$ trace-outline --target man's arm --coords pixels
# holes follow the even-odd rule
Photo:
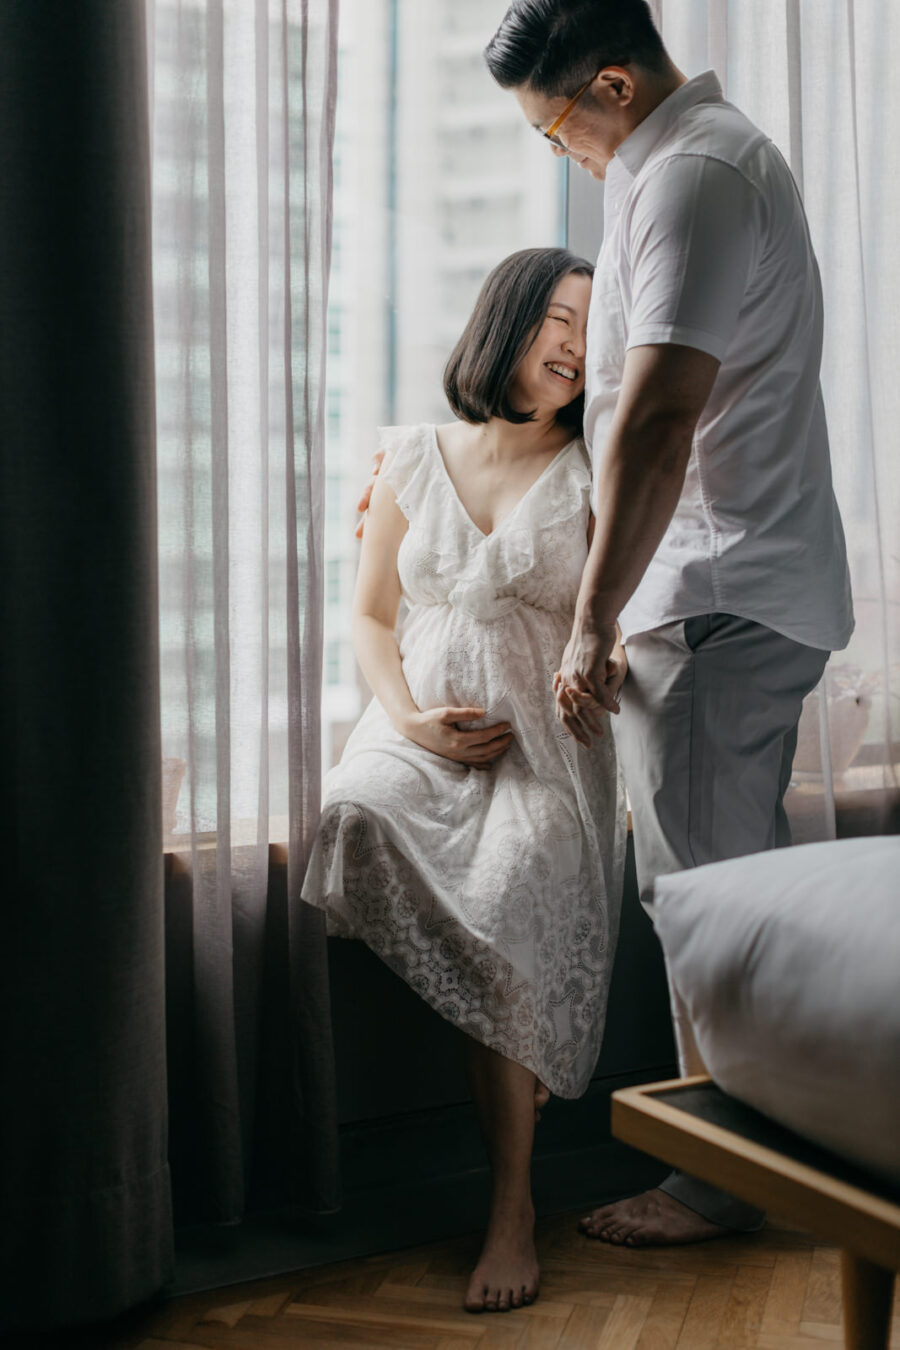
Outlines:
[[[577,619],[583,623],[613,624],[635,590],[666,531],[680,496],[697,424],[713,385],[720,364],[714,357],[690,347],[668,344],[632,348],[626,354],[622,387],[600,467],[597,488],[597,524],[577,603]]]
[[[705,352],[673,343],[630,348],[626,355],[621,392],[600,465],[597,489],[597,522],[578,597],[572,635],[563,656],[558,707],[560,719],[577,739],[585,740],[577,705],[562,692],[565,686],[589,694],[610,712],[618,711],[615,699],[606,685],[606,663],[616,641],[616,618],[635,590],[669,526],[681,493],[696,426],[714,383],[720,361]]]
[[[363,537],[366,515],[368,511],[376,479],[381,470],[385,454],[385,450],[379,450],[374,454],[371,476],[364,489],[357,505],[357,510],[360,515],[355,531],[355,537],[361,540]]]

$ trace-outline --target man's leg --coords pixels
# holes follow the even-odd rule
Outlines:
[[[629,672],[616,725],[616,740],[631,800],[637,873],[642,902],[649,903],[655,878],[666,873],[767,849],[790,841],[782,800],[788,785],[802,700],[820,679],[828,654],[795,642],[757,624],[728,615],[712,614],[665,626],[628,642]],[[591,1235],[629,1244],[690,1241],[730,1229],[752,1230],[763,1222],[761,1212],[697,1180],[676,1172],[655,1192],[596,1211],[583,1225]],[[672,990],[673,1015],[682,1073],[704,1072],[704,1066],[676,991]]]
[[[776,807],[775,838],[774,846],[777,848],[790,846],[792,842],[791,827],[784,806],[784,797],[789,787],[798,738],[798,729],[796,724],[792,731],[785,737],[783,749],[782,770],[779,797]]]

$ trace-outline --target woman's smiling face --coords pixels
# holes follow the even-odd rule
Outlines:
[[[584,390],[586,325],[591,291],[591,278],[584,274],[570,273],[559,282],[552,295],[544,318],[512,381],[510,389],[511,402],[516,409],[529,410],[534,408],[537,413],[557,411],[579,396]]]

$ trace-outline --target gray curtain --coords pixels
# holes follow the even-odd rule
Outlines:
[[[0,446],[2,454],[2,678],[4,867],[0,1145],[0,1319],[7,1326],[46,1327],[110,1316],[153,1293],[170,1276],[172,1256],[166,1129],[153,359],[145,22],[141,0],[4,1],[0,11]]]
[[[149,7],[158,437],[163,756],[166,777],[167,929],[171,1136],[176,1221],[236,1222],[250,1206],[288,1200],[321,1213],[337,1206],[336,1122],[323,916],[298,899],[320,806],[324,355],[331,225],[331,164],[336,86],[337,0],[153,0]]]

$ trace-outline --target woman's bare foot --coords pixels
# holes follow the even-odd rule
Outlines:
[[[653,1189],[643,1194],[599,1208],[579,1222],[579,1228],[586,1236],[617,1245],[640,1247],[652,1245],[681,1245],[727,1235],[732,1231],[709,1221],[664,1191]]]
[[[540,1273],[533,1239],[534,1209],[494,1204],[483,1250],[471,1277],[464,1301],[464,1308],[470,1312],[504,1312],[530,1304],[537,1298]]]
[[[550,1090],[536,1078],[535,1083],[534,1103],[535,1111],[535,1123],[539,1123],[541,1119],[541,1114],[543,1109],[549,1100],[551,1095]]]

